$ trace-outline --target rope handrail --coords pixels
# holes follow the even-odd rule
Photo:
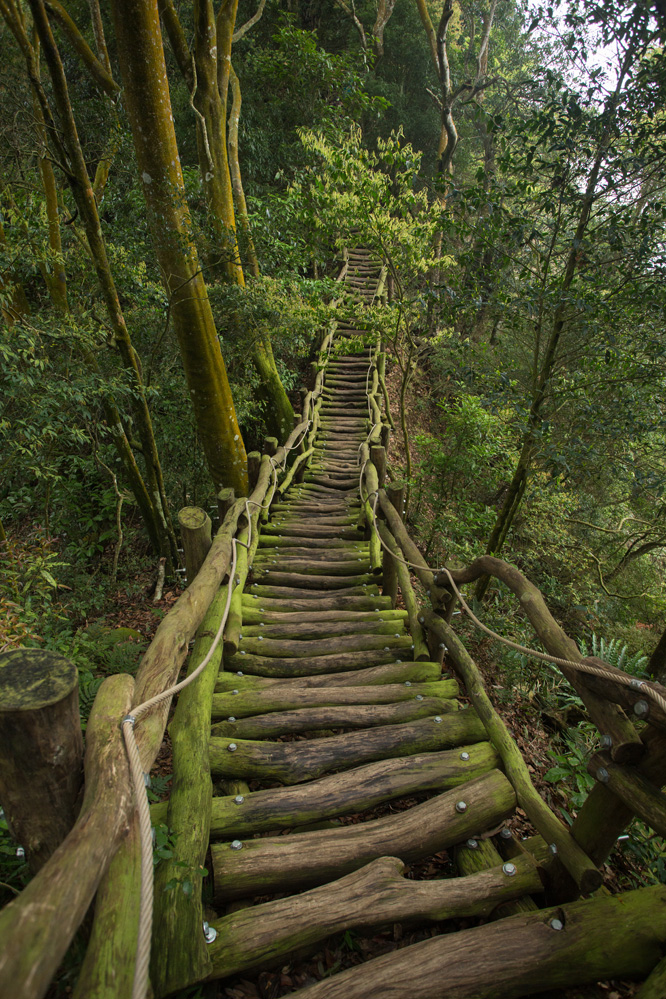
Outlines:
[[[428,570],[435,576],[441,573],[447,576],[454,594],[460,602],[462,608],[475,626],[494,639],[518,652],[551,664],[562,666],[618,683],[645,695],[666,713],[666,698],[653,687],[643,681],[624,672],[598,666],[588,662],[570,660],[539,651],[515,642],[497,633],[481,622],[471,609],[460,592],[448,568],[444,566],[434,570]],[[373,527],[377,530],[376,510],[380,492],[376,490],[372,493],[367,492],[367,501],[373,500],[370,505],[373,519]],[[401,563],[411,569],[420,569],[424,568],[404,558],[398,558]],[[362,488],[365,469],[371,459],[366,459],[361,469],[359,488],[363,497]],[[392,558],[396,558],[389,550],[377,531],[382,546]],[[400,542],[396,540],[401,549]]]

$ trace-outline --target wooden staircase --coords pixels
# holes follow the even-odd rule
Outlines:
[[[360,451],[367,438],[369,350],[331,358],[327,367],[315,454],[307,474],[271,507],[271,517],[263,529],[242,602],[243,624],[237,651],[226,660],[215,687],[210,762],[214,781],[237,780],[236,793],[213,798],[211,844],[215,908],[261,895],[287,896],[212,921],[219,937],[210,947],[215,976],[244,971],[261,963],[269,937],[271,956],[293,951],[295,936],[310,943],[375,920],[373,895],[358,897],[359,886],[387,882],[404,895],[405,912],[420,909],[422,886],[401,877],[404,866],[495,828],[511,815],[517,802],[511,784],[498,768],[499,758],[474,710],[460,700],[459,683],[443,674],[440,661],[413,661],[415,648],[406,612],[382,592],[381,568],[372,566],[359,492]],[[382,270],[357,251],[351,255],[345,283],[371,302]],[[542,888],[534,864],[498,877],[496,904]],[[430,886],[431,919],[439,913],[437,885]],[[360,332],[348,326],[341,335],[357,336]],[[371,809],[371,819],[358,818]]]
[[[80,815],[70,833],[20,896],[1,912],[0,994],[42,999],[94,897],[94,919],[73,999],[145,999],[135,988],[142,844],[119,722],[150,697],[163,696],[159,706],[138,723],[142,769],[149,771],[159,749],[175,680],[196,632],[188,669],[199,676],[181,690],[170,728],[174,775],[169,801],[152,806],[151,820],[168,843],[154,876],[154,918],[145,935],[153,994],[159,998],[208,981],[221,981],[220,989],[313,951],[337,934],[390,928],[383,954],[365,962],[348,951],[348,966],[328,978],[322,961],[320,980],[270,993],[312,999],[510,999],[623,976],[649,979],[635,999],[666,998],[666,886],[611,895],[602,888],[600,866],[634,813],[661,835],[666,835],[666,701],[663,689],[584,658],[550,615],[539,592],[516,568],[489,557],[443,578],[428,568],[401,520],[400,485],[385,482],[387,427],[382,408],[386,401],[382,352],[365,346],[363,332],[350,320],[320,343],[314,387],[304,398],[302,415],[285,445],[257,456],[250,498],[219,494],[221,528],[198,553],[190,584],[161,624],[136,674],[110,676],[100,688],[86,731],[86,794]],[[517,596],[549,653],[576,689],[604,739],[588,765],[596,784],[569,830],[533,787],[528,764],[485,691],[482,677],[448,620],[450,584],[471,582],[484,572],[499,576]],[[346,291],[370,304],[383,293],[385,271],[362,251],[351,251],[342,266]],[[419,606],[406,563],[410,562],[428,600]],[[200,888],[210,872],[213,891]],[[640,719],[638,730],[622,710]],[[528,819],[535,834],[522,837]]]

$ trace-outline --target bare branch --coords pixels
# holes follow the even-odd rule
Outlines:
[[[260,0],[258,8],[254,15],[233,33],[232,40],[234,43],[240,40],[261,18],[263,14],[266,2],[266,0]]]

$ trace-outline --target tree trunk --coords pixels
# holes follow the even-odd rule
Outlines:
[[[198,429],[212,479],[216,487],[231,484],[239,495],[247,492],[246,456],[205,284],[192,238],[190,219],[174,129],[156,0],[144,3],[134,0],[114,0],[112,5],[126,101],[151,229],[173,318]]]
[[[247,207],[240,168],[238,146],[238,131],[242,97],[239,79],[232,66],[230,80],[232,91],[232,109],[229,116],[228,147],[229,164],[236,209],[236,215],[245,239],[245,250],[249,269],[253,276],[258,277],[260,273],[259,265],[248,216]]]
[[[0,799],[13,837],[24,849],[31,871],[34,875],[51,856],[73,826],[77,815],[77,801],[82,784],[83,742],[79,717],[78,674],[75,665],[59,654],[33,649],[15,649],[0,655]]]
[[[240,223],[248,237],[249,262],[253,275],[258,276],[259,266],[251,239],[238,158],[238,124],[241,95],[239,83],[230,63],[238,0],[223,0],[216,19],[210,0],[199,0],[194,10],[194,59],[188,58],[187,44],[173,5],[166,0],[162,0],[165,27],[182,73],[192,94],[191,101],[197,117],[197,144],[200,170],[208,207],[218,232],[220,243],[216,255],[218,266],[228,281],[244,288],[245,280],[237,241],[234,199],[236,194]],[[284,440],[293,426],[293,411],[276,367],[269,332],[265,332],[251,344],[252,361],[261,381],[263,395],[266,401],[270,433]],[[227,136],[227,102],[230,83],[232,88],[233,99]]]
[[[605,122],[580,207],[574,236],[571,242],[559,291],[559,302],[554,312],[552,325],[544,356],[534,380],[528,424],[521,442],[521,452],[508,493],[494,525],[485,554],[496,555],[500,552],[523,498],[541,424],[541,412],[548,396],[560,341],[567,322],[567,296],[576,273],[581,255],[580,249],[587,229],[604,155],[607,149],[615,119],[615,108],[629,60],[629,54],[625,54],[624,64],[619,74],[615,91],[609,99],[604,113]],[[487,577],[480,579],[475,592],[476,599],[481,600],[485,594],[489,581]]]

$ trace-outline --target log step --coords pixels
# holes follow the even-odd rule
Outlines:
[[[307,688],[300,685],[272,687],[268,690],[238,692],[237,696],[227,693],[214,695],[212,713],[213,720],[231,716],[242,718],[270,712],[278,712],[296,708],[368,704],[392,704],[417,698],[435,697],[441,699],[453,699],[458,693],[458,686],[455,680],[445,680],[428,683],[414,684],[408,687],[403,684],[388,684],[380,686],[324,688]]]
[[[391,644],[377,649],[358,650],[328,654],[290,657],[253,654],[242,648],[235,656],[227,659],[227,664],[232,671],[241,670],[252,675],[286,677],[300,677],[318,673],[343,672],[361,667],[382,665],[411,660],[411,647],[408,655],[404,646]],[[399,643],[399,639],[393,639],[391,643]]]
[[[313,661],[319,657],[335,654],[336,655],[377,650],[407,658],[406,650],[412,651],[414,646],[411,635],[407,634],[402,629],[388,636],[384,634],[353,634],[317,639],[276,639],[269,637],[242,637],[238,655],[262,657],[309,660]]]
[[[312,688],[347,687],[401,683],[407,686],[438,681],[442,668],[436,663],[392,663],[342,672],[311,674],[298,677],[299,688]],[[242,671],[221,672],[216,680],[215,692],[235,692],[283,689],[294,685],[294,678],[266,677],[254,675],[247,675]]]
[[[262,790],[246,793],[240,803],[235,796],[214,797],[212,806],[211,837],[217,839],[294,827],[349,814],[358,814],[404,795],[447,790],[464,784],[496,768],[500,759],[496,751],[487,741],[450,750],[396,758],[370,764],[294,787]],[[461,761],[460,752],[468,754],[469,759]]]
[[[256,578],[277,572],[298,573],[307,576],[348,576],[356,573],[367,574],[372,570],[368,559],[360,556],[352,560],[348,556],[343,560],[328,558],[324,561],[315,559],[305,559],[280,555],[278,559],[270,555],[254,558],[253,569]],[[273,570],[274,564],[278,568]]]
[[[241,636],[243,640],[252,638],[275,639],[291,638],[299,640],[333,638],[356,635],[378,635],[398,637],[406,634],[403,620],[390,620],[384,621],[380,619],[356,621],[321,621],[317,613],[316,619],[310,619],[290,622],[268,622],[262,621],[255,624],[248,622],[245,617]]]
[[[261,715],[238,719],[220,721],[214,724],[211,731],[213,736],[235,739],[254,740],[272,739],[284,735],[342,728],[347,730],[368,729],[378,726],[398,724],[417,719],[446,714],[460,709],[457,700],[428,697],[424,697],[420,700],[412,699],[398,704],[382,705],[342,705],[300,708],[289,711],[277,711]]]
[[[500,823],[513,812],[516,804],[515,792],[506,777],[497,769],[396,815],[330,830],[243,841],[241,849],[235,849],[225,842],[211,845],[216,901],[304,888],[324,883],[357,869],[380,856],[395,855],[406,863],[413,863]],[[467,804],[465,811],[457,811],[456,804],[462,799]]]
[[[275,900],[240,910],[212,923],[218,935],[209,952],[215,978],[227,976],[280,957],[280,962],[295,949],[295,940],[300,948],[308,947],[346,929],[368,929],[399,922],[436,921],[465,916],[486,916],[499,904],[531,891],[539,892],[541,885],[536,864],[524,859],[517,865],[514,877],[508,878],[501,865],[469,877],[416,882],[403,877],[405,864],[396,857],[381,857],[330,884],[284,899]],[[347,984],[336,995],[353,996],[355,987]]]
[[[372,574],[361,572],[357,574],[339,575],[317,575],[309,573],[284,572],[278,571],[264,570],[258,574],[262,586],[286,587],[319,590],[342,589],[348,587],[354,587],[381,582],[381,577]]]
[[[398,608],[385,610],[375,609],[370,611],[336,610],[320,610],[317,605],[317,621],[322,622],[359,623],[364,622],[371,623],[380,621],[389,622],[395,622],[398,626],[408,618],[407,612]],[[302,612],[287,610],[279,611],[271,611],[261,610],[250,602],[244,600],[242,604],[243,612],[243,626],[247,633],[247,626],[254,626],[260,624],[278,624],[301,623],[305,620],[305,616]]]
[[[212,737],[209,746],[211,772],[216,776],[278,780],[289,785],[311,780],[333,770],[347,770],[361,763],[418,753],[447,749],[458,745],[484,741],[486,733],[481,721],[470,708],[436,717],[311,740],[283,743],[267,743],[259,741]]]

